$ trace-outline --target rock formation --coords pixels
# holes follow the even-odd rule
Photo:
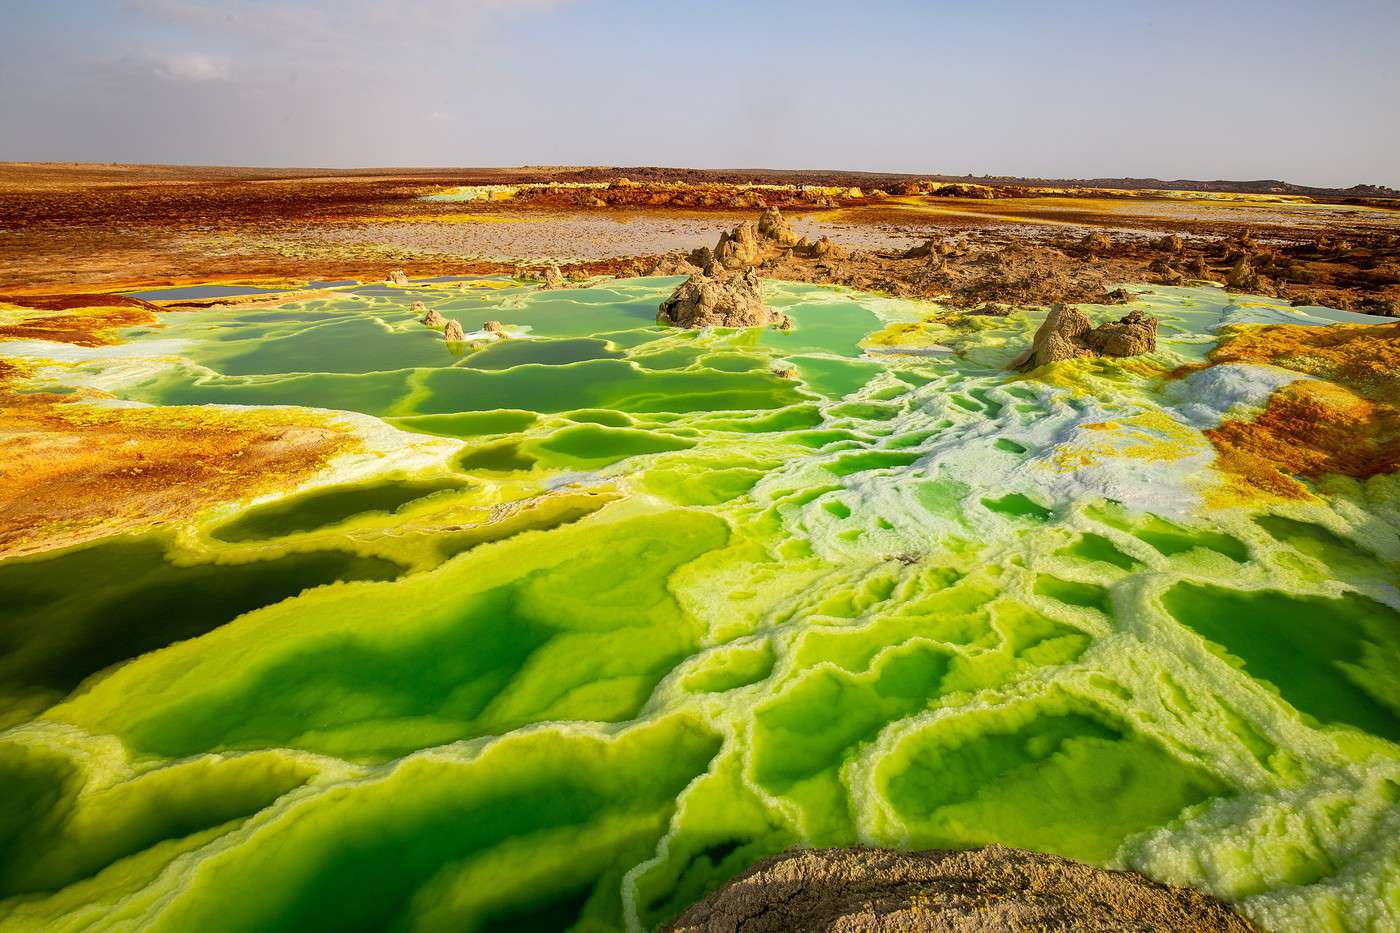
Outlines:
[[[1155,282],[1168,285],[1179,285],[1183,282],[1185,277],[1173,264],[1175,260],[1168,260],[1160,257],[1153,260],[1148,267],[1148,271],[1156,274]]]
[[[714,250],[715,260],[727,269],[740,269],[757,264],[765,258],[759,240],[757,224],[753,221],[744,221],[731,231],[722,233]]]
[[[901,930],[922,933],[997,933],[1015,930],[1097,931],[1104,933],[1252,933],[1256,928],[1220,901],[1195,889],[1163,885],[1131,872],[1104,870],[1065,858],[994,845],[965,851],[901,852],[860,847],[789,852],[762,861],[685,912],[666,929],[680,933],[783,933],[787,931]]]
[[[846,248],[832,242],[827,236],[823,235],[808,248],[808,255],[815,258],[845,259],[849,257],[849,252]]]
[[[484,331],[504,336],[506,335],[506,329],[500,321],[494,320],[488,320],[483,323],[482,328]]]
[[[757,223],[757,232],[760,238],[771,241],[782,247],[789,247],[798,242],[798,237],[776,207],[768,207],[761,214]]]
[[[950,255],[953,251],[953,247],[945,241],[937,238],[931,238],[923,243],[913,247],[903,253],[903,258],[919,258]]]
[[[776,207],[767,207],[760,215],[757,221],[745,221],[730,231],[722,233],[712,253],[715,262],[724,268],[737,270],[757,265],[790,249],[801,249],[804,241],[796,234]],[[697,261],[696,251],[691,254],[690,261],[704,269],[706,263]]]
[[[569,287],[569,283],[562,274],[557,264],[550,264],[544,271],[543,278],[543,282],[539,287],[543,290],[561,289]]]
[[[1248,291],[1258,291],[1260,284],[1260,278],[1252,263],[1250,254],[1246,251],[1236,261],[1229,271],[1226,281],[1227,288]]]
[[[389,273],[387,284],[399,286],[408,286],[410,283],[405,273],[401,270],[394,270]]]
[[[1087,316],[1077,309],[1063,304],[1055,304],[1033,338],[1032,347],[1010,364],[1013,369],[1029,371],[1055,361],[1094,356],[1127,357],[1153,352],[1156,348],[1157,319],[1135,310],[1117,321],[1093,327]]]
[[[687,278],[660,307],[656,322],[688,328],[716,326],[729,327],[745,327],[773,325],[783,328],[791,325],[787,316],[764,305],[759,277],[751,267],[741,274],[722,277],[697,274]]]
[[[435,309],[428,309],[420,319],[422,324],[435,329],[441,328],[447,323],[445,318]],[[415,303],[415,310],[416,310],[419,303]]]
[[[444,336],[447,342],[463,342],[465,339],[465,335],[460,323],[455,320],[449,320],[446,325],[444,331]]]
[[[665,276],[684,275],[689,276],[702,272],[704,267],[698,266],[691,261],[681,256],[670,254],[660,258],[647,274],[651,276]],[[705,252],[709,252],[707,247]]]
[[[1081,244],[1084,251],[1091,254],[1109,251],[1112,247],[1112,242],[1109,236],[1101,231],[1090,231],[1085,237]]]

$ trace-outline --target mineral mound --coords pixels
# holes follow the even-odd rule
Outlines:
[[[414,302],[412,306],[413,313],[422,314],[419,319],[421,323],[431,328],[437,329],[445,326],[447,322],[445,318],[435,309],[427,309],[423,302]]]
[[[730,327],[745,327],[775,325],[785,329],[791,325],[787,316],[768,307],[763,302],[760,280],[756,272],[750,267],[742,273],[726,277],[721,274],[707,275],[703,273],[692,275],[673,292],[660,306],[656,322],[688,328],[715,326]]]
[[[1159,884],[1134,873],[1099,869],[1069,859],[993,845],[968,851],[898,852],[864,847],[790,852],[765,860],[685,912],[667,929],[686,933],[893,930],[939,933],[998,933],[1002,931],[1091,930],[1100,933],[1248,933],[1257,929],[1221,902],[1196,890]]]
[[[1114,322],[1108,322],[1095,327],[1083,312],[1063,304],[1055,304],[1033,338],[1032,347],[1010,364],[1014,369],[1028,371],[1056,361],[1091,356],[1130,357],[1152,352],[1156,349],[1157,319],[1136,310]]]

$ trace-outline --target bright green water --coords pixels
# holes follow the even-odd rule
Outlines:
[[[191,518],[160,537],[120,538],[69,553],[0,563],[0,929],[650,929],[762,856],[796,844],[937,847],[1002,842],[1125,867],[1217,892],[1272,929],[1400,929],[1400,826],[1400,498],[1394,477],[1319,484],[1311,503],[1220,506],[1200,405],[1219,390],[1102,362],[1017,381],[1003,373],[1039,320],[1033,313],[928,334],[957,355],[861,355],[866,335],[928,309],[816,287],[778,286],[772,299],[795,318],[792,332],[678,332],[653,326],[655,307],[675,280],[639,280],[568,291],[372,287],[283,307],[173,314],[111,358],[82,355],[52,379],[96,382],[134,402],[300,405],[373,415],[402,431],[442,438],[433,456],[367,468],[363,456],[313,488]],[[1222,319],[1243,312],[1215,290],[1161,289],[1146,302],[1166,323],[1161,370],[1201,357]],[[527,336],[453,350],[415,320],[420,299],[473,332],[492,318]],[[1266,397],[1268,373],[1232,371],[1235,396]],[[380,432],[377,450],[419,439]]]

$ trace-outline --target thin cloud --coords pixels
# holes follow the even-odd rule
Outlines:
[[[226,80],[230,73],[228,61],[200,53],[184,53],[170,56],[157,64],[154,70],[157,75],[168,80],[194,82],[205,82]]]

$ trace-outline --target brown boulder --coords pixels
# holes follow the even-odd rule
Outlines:
[[[1090,346],[1101,356],[1124,358],[1155,352],[1158,324],[1156,318],[1135,309],[1117,321],[1101,324],[1087,335]]]
[[[1104,870],[1062,857],[994,845],[972,850],[907,852],[858,847],[788,852],[762,861],[685,912],[666,929],[682,933],[784,933],[791,931],[901,930],[922,933],[1000,933],[1015,930],[1093,931],[1111,933],[1253,933],[1256,928],[1217,899],[1194,889],[1164,885],[1132,872]]]
[[[1117,321],[1093,327],[1088,317],[1081,310],[1062,304],[1055,304],[1033,338],[1032,347],[1010,364],[1013,369],[1029,371],[1050,363],[1074,358],[1099,356],[1122,357],[1134,356],[1152,352],[1156,349],[1157,319],[1135,310]]]
[[[446,325],[444,331],[444,337],[449,342],[461,342],[465,340],[465,334],[459,322],[455,320],[449,320]]]
[[[500,335],[506,335],[506,330],[504,326],[500,321],[494,320],[488,320],[483,323],[482,328],[485,332],[494,333]]]
[[[420,319],[422,324],[435,329],[443,327],[446,323],[446,319],[435,309],[427,309]],[[422,307],[421,303],[415,303],[415,311]]]
[[[767,307],[763,302],[761,284],[757,273],[751,268],[741,274],[724,277],[715,277],[702,274],[693,275],[683,283],[660,306],[656,322],[687,328],[718,326],[725,327],[749,327],[773,324],[781,326],[788,320],[786,315]]]

